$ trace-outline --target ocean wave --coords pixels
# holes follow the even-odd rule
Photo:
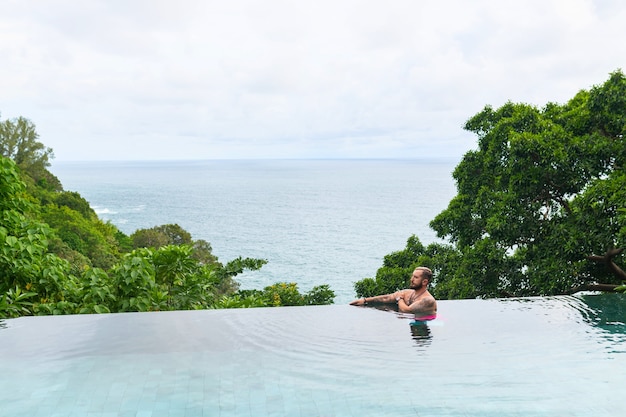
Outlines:
[[[93,208],[96,214],[99,215],[106,214],[104,215],[116,214],[119,212],[115,211],[114,211],[108,208],[102,208],[95,206]]]

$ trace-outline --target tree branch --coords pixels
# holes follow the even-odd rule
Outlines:
[[[622,280],[626,280],[626,273],[617,265],[613,262],[613,258],[623,252],[625,248],[613,248],[608,250],[605,254],[601,256],[595,255],[591,255],[587,256],[587,259],[595,262],[602,263],[606,264],[609,269],[617,278]]]
[[[574,287],[562,295],[571,295],[581,291],[591,291],[610,292],[614,292],[619,285],[611,284],[584,284]]]

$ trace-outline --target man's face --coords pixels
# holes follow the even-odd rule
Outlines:
[[[410,288],[416,290],[420,290],[425,284],[425,280],[422,276],[423,271],[419,270],[415,270],[412,275],[410,282]]]

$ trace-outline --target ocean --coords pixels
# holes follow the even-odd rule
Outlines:
[[[277,282],[296,282],[302,293],[316,285],[327,284],[336,293],[335,304],[347,303],[355,297],[354,283],[366,277],[374,277],[385,255],[404,248],[409,237],[416,234],[425,245],[439,240],[427,224],[448,205],[457,190],[451,174],[458,161],[454,160],[256,160],[53,162],[50,171],[58,177],[66,190],[79,192],[90,204],[102,220],[109,221],[129,235],[138,229],[176,223],[192,234],[192,238],[207,240],[222,263],[240,257],[265,258],[268,262],[260,271],[249,271],[235,277],[243,289],[260,289]]]

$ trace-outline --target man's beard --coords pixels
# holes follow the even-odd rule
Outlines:
[[[420,281],[418,284],[411,285],[410,288],[414,290],[419,290],[423,288],[423,282]]]

